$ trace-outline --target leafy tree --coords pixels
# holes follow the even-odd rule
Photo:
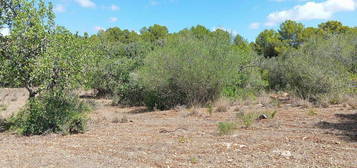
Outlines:
[[[237,34],[236,37],[235,36],[233,43],[234,41],[234,45],[235,45],[242,49],[250,48],[250,45],[247,40],[242,37],[241,35]]]
[[[99,34],[101,35],[101,36],[110,42],[121,42],[126,44],[138,41],[140,40],[140,37],[136,32],[127,30],[128,29],[122,30],[117,27],[113,27],[115,28],[110,28],[105,31]]]
[[[324,33],[329,34],[335,34],[346,33],[348,29],[348,27],[343,25],[341,22],[337,21],[327,21],[327,22],[319,24],[318,26]]]
[[[157,42],[159,40],[165,39],[168,35],[169,34],[168,30],[166,26],[163,26],[156,24],[152,26],[151,26],[148,28],[145,27],[140,30],[142,31],[140,31],[144,40],[148,41],[154,43],[152,42]]]
[[[279,33],[274,30],[264,30],[264,31],[260,33],[256,39],[254,46],[254,48],[258,54],[262,55],[267,58],[275,57],[278,56],[281,51],[280,47],[282,46],[281,37]]]
[[[1,22],[6,23],[12,33],[7,37],[2,39],[0,50],[0,57],[2,64],[0,68],[0,72],[3,79],[14,86],[24,87],[28,90],[30,99],[34,97],[42,91],[50,90],[56,87],[67,88],[74,86],[80,76],[82,59],[81,50],[81,42],[79,38],[68,31],[61,27],[56,27],[54,20],[55,16],[52,10],[52,5],[44,2],[43,0],[33,0],[29,1],[23,0],[16,0],[9,3],[12,5],[1,4],[4,12],[2,13]]]
[[[211,32],[211,36],[219,38],[226,41],[227,42],[231,42],[231,34],[228,32],[224,30],[220,29],[216,29],[215,31]]]
[[[201,39],[203,39],[207,37],[211,32],[210,30],[205,27],[201,25],[197,25],[197,26],[191,28],[190,30],[196,38]]]
[[[1,23],[5,23],[10,29],[11,33],[9,37],[2,41],[1,49],[3,65],[1,71],[5,77],[5,79],[17,86],[25,87],[29,92],[30,97],[34,97],[39,91],[32,88],[36,86],[43,80],[43,76],[36,75],[36,71],[38,64],[38,59],[45,56],[45,53],[49,46],[51,38],[51,33],[55,31],[54,16],[51,3],[47,5],[44,1],[34,1],[17,0],[6,3],[1,3],[2,13],[0,20]]]
[[[304,25],[300,23],[298,23],[294,21],[289,20],[287,21],[286,21],[280,25],[279,33],[281,38],[283,42],[288,44],[288,45],[292,47],[297,48],[300,46],[303,41],[303,37]]]

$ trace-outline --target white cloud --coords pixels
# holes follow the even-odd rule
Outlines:
[[[336,12],[352,11],[356,10],[357,6],[357,1],[355,0],[326,0],[322,2],[315,2],[311,1],[307,2],[303,5],[298,5],[294,7],[291,9],[275,12],[268,15],[268,19],[266,23],[264,24],[267,26],[273,26],[286,20],[294,20],[298,21],[318,19],[328,19],[332,17]]]
[[[104,28],[99,26],[95,26],[94,29],[97,31],[104,31],[105,29]]]
[[[110,22],[114,22],[113,23],[118,21],[118,18],[116,17],[111,17],[109,18]]]
[[[63,6],[65,5],[59,4],[55,6],[54,9],[55,12],[62,13],[66,11],[65,7]]]
[[[259,29],[261,24],[257,22],[254,22],[250,24],[249,27],[251,29]]]
[[[87,8],[92,8],[96,6],[96,4],[90,0],[74,0],[81,6]]]
[[[110,6],[110,8],[113,12],[114,11],[120,10],[120,7],[116,5],[114,5],[114,4]]]
[[[1,28],[0,30],[0,34],[4,36],[10,35],[10,30],[7,28]]]

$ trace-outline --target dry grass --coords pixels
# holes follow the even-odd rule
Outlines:
[[[221,98],[215,102],[214,105],[216,107],[215,112],[226,112],[228,111],[230,106],[231,106],[231,101],[225,98]]]
[[[346,102],[352,109],[356,110],[357,108],[357,96],[353,97],[349,97]]]
[[[296,97],[292,97],[291,100],[293,107],[309,108],[313,106],[313,104],[307,100]]]
[[[312,167],[320,168],[333,167],[356,167],[357,150],[357,142],[355,129],[355,122],[356,110],[351,110],[340,105],[335,105],[325,109],[313,108],[320,112],[314,117],[308,116],[308,110],[282,104],[283,108],[272,108],[256,106],[243,106],[235,105],[230,111],[223,113],[214,113],[210,116],[207,115],[207,108],[196,107],[195,110],[184,108],[180,110],[170,110],[166,111],[133,113],[134,110],[138,111],[139,107],[116,107],[110,106],[111,101],[101,99],[95,101],[98,106],[90,115],[91,121],[98,118],[98,122],[94,122],[89,125],[88,131],[83,134],[65,136],[59,135],[54,135],[23,137],[6,132],[0,133],[0,144],[1,148],[0,161],[0,167],[66,167],[71,168],[104,167],[110,168],[119,167],[250,167]],[[236,125],[234,107],[239,111],[244,111],[248,113],[269,114],[278,111],[274,119],[260,120],[261,121],[252,120],[254,128],[235,130],[231,135],[217,136],[217,124],[222,121],[233,121]],[[125,124],[112,124],[112,118],[118,117],[119,122],[125,114],[131,120]],[[196,116],[205,115],[205,117],[182,117],[182,114],[193,112]],[[9,102],[9,110],[13,105],[23,99],[21,96],[17,102]],[[292,155],[287,158],[282,153],[288,153]],[[165,133],[160,133],[161,129],[169,130]],[[275,151],[281,151],[278,155]],[[315,126],[321,122],[320,126]]]

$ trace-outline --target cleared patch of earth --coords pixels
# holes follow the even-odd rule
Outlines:
[[[110,106],[110,100],[89,100],[96,103],[96,109],[91,113],[88,131],[84,134],[70,135],[65,136],[53,134],[44,136],[35,136],[25,137],[16,135],[10,132],[0,132],[0,167],[4,168],[11,167],[31,168],[46,167],[85,168],[110,167],[161,167],[165,168],[184,167],[276,167],[286,168],[290,167],[353,168],[357,168],[357,111],[346,105],[338,105],[325,108],[314,108],[312,113],[310,108],[300,108],[285,104],[278,107],[249,104],[245,105],[239,104],[230,106],[228,112],[208,114],[207,109],[196,109],[195,113],[189,109],[180,108],[176,110],[147,112],[144,107],[124,108]],[[276,118],[257,121],[249,129],[239,128],[230,135],[219,136],[217,129],[218,122],[236,120],[237,109],[249,112],[267,112],[277,110]],[[0,89],[0,104],[5,104],[7,108],[0,112],[3,117],[9,116],[24,105],[27,95],[24,89]]]

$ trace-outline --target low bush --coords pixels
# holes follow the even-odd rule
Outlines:
[[[233,133],[233,132],[236,127],[235,123],[231,122],[219,122],[218,125],[218,129],[219,135],[225,135]]]
[[[86,121],[87,121],[86,112],[90,110],[86,105],[79,100],[76,96],[66,93],[62,91],[53,91],[51,92],[47,92],[37,97],[30,99],[25,108],[16,115],[10,118],[9,122],[11,126],[10,130],[14,130],[23,135],[37,135],[49,133],[61,133],[63,134],[82,133],[85,131]]]
[[[236,117],[240,120],[240,123],[244,125],[245,128],[247,128],[251,127],[255,120],[258,118],[259,114],[255,113],[247,113],[241,112],[243,113],[238,113]]]

